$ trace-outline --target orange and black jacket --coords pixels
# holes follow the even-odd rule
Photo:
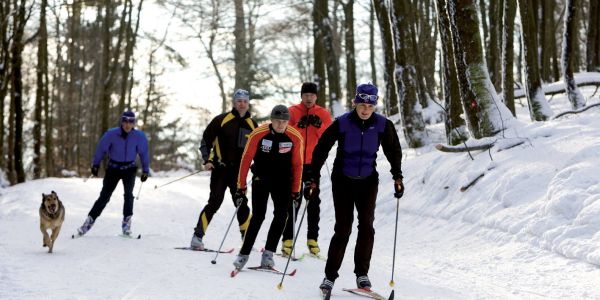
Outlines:
[[[305,164],[310,164],[312,161],[312,152],[320,137],[328,126],[333,122],[328,111],[321,106],[315,105],[309,109],[302,103],[296,105],[289,107],[290,115],[290,119],[289,124],[298,130],[301,134],[304,140],[304,151],[303,156]]]
[[[250,135],[243,154],[239,171],[237,189],[246,188],[246,178],[253,160],[252,170],[253,176],[277,181],[282,180],[291,179],[291,188],[292,192],[300,192],[301,186],[301,178],[303,167],[303,139],[299,132],[291,126],[287,126],[285,133],[278,133],[273,130],[271,124],[265,124],[255,129]]]
[[[238,166],[248,138],[249,134],[257,127],[257,123],[250,117],[249,111],[243,117],[234,108],[231,112],[221,114],[214,118],[205,129],[201,143],[200,149],[204,163],[211,162],[216,166],[220,165],[231,166]]]

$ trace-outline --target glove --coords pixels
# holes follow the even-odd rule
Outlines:
[[[304,187],[303,194],[305,199],[309,200],[313,200],[319,193],[319,187],[313,179],[310,179],[304,183]]]
[[[99,167],[97,166],[92,166],[91,169],[91,174],[95,177],[99,176],[98,175]]]
[[[308,124],[310,124],[317,128],[320,128],[322,124],[322,121],[318,115],[317,115],[312,114],[308,116]]]
[[[248,201],[247,200],[246,194],[247,188],[238,188],[234,196],[234,201],[236,206],[240,206],[244,201]]]
[[[298,128],[302,128],[303,129],[307,127],[309,123],[309,122],[306,115],[305,115],[298,121],[297,126]]]
[[[404,190],[404,186],[401,178],[397,179],[396,178],[394,185],[395,190],[394,197],[396,198],[400,198],[403,196]]]
[[[145,182],[148,178],[148,173],[146,173],[144,172],[141,176],[141,182]]]
[[[294,203],[294,208],[300,207],[299,206],[301,202],[301,194],[298,192],[292,192],[291,194],[291,198],[293,205]]]

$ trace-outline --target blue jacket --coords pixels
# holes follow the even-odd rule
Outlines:
[[[145,134],[141,131],[133,129],[127,134],[120,126],[107,130],[101,138],[97,146],[93,161],[93,166],[98,166],[106,154],[108,154],[110,160],[118,164],[129,163],[134,164],[137,155],[139,154],[142,165],[143,173],[149,173],[149,165],[150,163],[148,151],[148,142]]]

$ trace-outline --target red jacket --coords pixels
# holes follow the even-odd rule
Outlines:
[[[305,164],[310,164],[312,161],[312,153],[319,139],[325,130],[332,122],[331,116],[327,110],[322,107],[315,104],[312,108],[309,109],[302,103],[289,107],[290,115],[289,125],[292,126],[300,132],[304,140],[304,151],[303,155]],[[321,121],[321,125],[319,129],[305,120],[313,118],[308,115],[316,115]]]
[[[268,180],[277,182],[291,178],[291,192],[300,192],[301,186],[301,179],[303,168],[303,146],[302,137],[299,132],[289,125],[284,133],[277,133],[272,129],[271,124],[264,124],[252,131],[249,137],[242,156],[238,177],[237,188],[246,188],[246,178],[252,162],[253,161],[252,169],[253,175]]]

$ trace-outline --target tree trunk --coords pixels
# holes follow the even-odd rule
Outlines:
[[[101,75],[100,77],[102,81],[101,88],[100,106],[101,122],[100,130],[97,135],[100,136],[109,129],[111,94],[111,84],[110,79],[112,75],[110,72],[111,50],[112,36],[110,30],[113,24],[113,6],[111,0],[104,0],[104,5],[105,13],[102,28],[102,46]]]
[[[345,35],[345,41],[346,45],[345,49],[346,61],[346,81],[347,99],[352,99],[354,95],[356,88],[357,81],[356,74],[356,61],[355,56],[354,33],[354,15],[353,10],[354,4],[354,0],[348,0],[348,3],[342,3],[344,11],[345,19],[344,23]],[[351,110],[353,101],[348,101],[346,106],[347,110]]]
[[[547,102],[542,89],[538,61],[537,33],[533,8],[532,4],[532,0],[518,0],[519,10],[521,18],[522,30],[522,35],[523,57],[524,55],[523,63],[525,71],[525,85],[529,107],[531,121],[546,121],[553,114]]]
[[[576,57],[574,57],[574,52],[578,45],[578,30],[577,32],[578,14],[577,9],[581,4],[581,0],[567,0],[566,5],[565,25],[563,39],[562,66],[565,89],[573,110],[579,109],[585,106],[585,101],[574,80],[573,72],[576,71],[577,65]]]
[[[9,61],[10,53],[8,28],[9,22],[0,22],[0,100],[0,169],[5,168],[5,125],[4,121],[5,115],[5,99],[8,91]],[[5,20],[11,10],[10,7],[10,1],[0,1],[0,20]],[[10,168],[6,168],[7,172]]]
[[[600,72],[600,3],[594,0],[590,0],[589,13],[589,20],[587,36],[586,51],[586,66],[588,72]]]
[[[514,23],[516,12],[516,6],[515,1],[505,0],[503,4],[502,48],[502,80],[503,102],[515,117],[516,113],[514,99],[514,89],[513,66],[514,58],[513,45]]]
[[[445,103],[446,116],[445,119],[445,124],[447,143],[451,145],[456,145],[468,139],[468,134],[465,127],[465,120],[460,117],[463,112],[457,78],[456,66],[454,60],[454,53],[452,45],[450,26],[448,16],[446,9],[446,0],[436,0],[437,18],[440,33],[441,51],[443,59],[441,69],[443,70],[442,75],[443,98]]]
[[[492,136],[505,128],[504,120],[512,118],[509,111],[499,100],[489,77],[484,59],[477,15],[476,0],[448,0],[447,5],[455,55],[455,60],[463,105],[467,119],[467,125],[472,136],[476,138],[480,138]]]
[[[500,59],[502,54],[501,50],[501,40],[502,30],[503,0],[490,0],[490,24],[489,28],[490,32],[490,37],[488,45],[488,68],[492,82],[496,90],[499,91],[501,86],[501,63]]]
[[[318,86],[317,104],[323,107],[326,107],[326,61],[326,55],[324,43],[324,33],[321,26],[324,21],[324,17],[323,12],[328,10],[327,7],[327,0],[315,0],[312,13],[313,21],[313,38],[314,72],[315,72],[313,80]]]
[[[34,113],[34,124],[33,131],[34,147],[33,170],[34,179],[40,178],[41,174],[41,146],[42,142],[41,138],[42,118],[42,112],[43,104],[47,102],[47,61],[48,54],[47,47],[47,33],[46,14],[47,0],[42,0],[40,6],[40,24],[38,36],[38,47],[37,68],[36,72],[37,78],[37,86]]]
[[[11,51],[12,87],[11,94],[14,110],[14,148],[12,149],[14,161],[14,170],[16,177],[16,183],[21,183],[25,181],[25,174],[23,166],[23,118],[24,120],[23,107],[22,69],[23,36],[26,18],[25,0],[18,1],[14,0],[14,6],[16,10],[14,18],[13,35],[14,33]],[[15,180],[10,183],[15,183]]]
[[[323,19],[321,23],[321,31],[323,34],[323,43],[326,55],[325,59],[327,71],[327,77],[329,89],[329,93],[330,107],[332,107],[335,102],[339,102],[339,97],[341,96],[340,77],[340,69],[338,57],[334,42],[334,36],[335,32],[332,28],[331,24],[332,22],[328,14],[328,10],[323,10],[319,13],[323,14]]]
[[[395,81],[394,77],[395,69],[395,59],[392,30],[391,28],[390,13],[385,0],[372,0],[375,10],[377,18],[379,23],[382,41],[382,46],[384,58],[384,82],[385,86],[384,107],[386,116],[395,115],[399,112],[397,90],[395,86]]]
[[[408,26],[406,30],[408,30],[410,39],[404,41],[408,44],[405,49],[411,53],[414,61],[413,68],[415,68],[414,72],[417,77],[414,79],[416,84],[415,88],[417,89],[418,101],[423,109],[428,107],[429,101],[428,102],[427,89],[424,81],[423,70],[423,64],[421,61],[421,57],[428,51],[424,50],[422,55],[420,48],[417,41],[417,30],[416,26],[417,22],[412,16],[412,14],[408,14],[406,25]],[[412,7],[408,6],[405,8],[408,10]],[[396,82],[401,79],[396,78]]]
[[[411,6],[408,0],[398,0],[393,4],[392,25],[394,36],[395,62],[396,62],[395,77],[396,85],[398,96],[398,101],[401,106],[401,113],[404,132],[409,147],[416,148],[423,146],[426,139],[425,126],[417,98],[417,88],[415,68],[412,64],[415,61],[409,61],[411,34],[409,28],[407,15],[411,13],[406,9]]]
[[[553,77],[551,60],[553,51],[555,53],[556,41],[554,36],[555,32],[553,29],[555,26],[554,13],[556,5],[555,0],[542,0],[542,13],[540,33],[540,42],[542,46],[540,49],[540,56],[541,65],[540,74],[542,79],[547,82],[551,82]]]
[[[234,0],[235,14],[235,25],[234,29],[235,45],[234,53],[235,73],[235,89],[241,88],[248,90],[250,89],[249,82],[249,75],[248,52],[246,34],[247,36],[244,9],[244,0]]]
[[[369,53],[371,72],[371,80],[374,85],[378,86],[377,81],[377,71],[376,64],[375,45],[375,10],[374,5],[372,1],[370,1],[369,12],[370,16],[369,27]],[[354,95],[351,95],[349,98],[351,99]]]

